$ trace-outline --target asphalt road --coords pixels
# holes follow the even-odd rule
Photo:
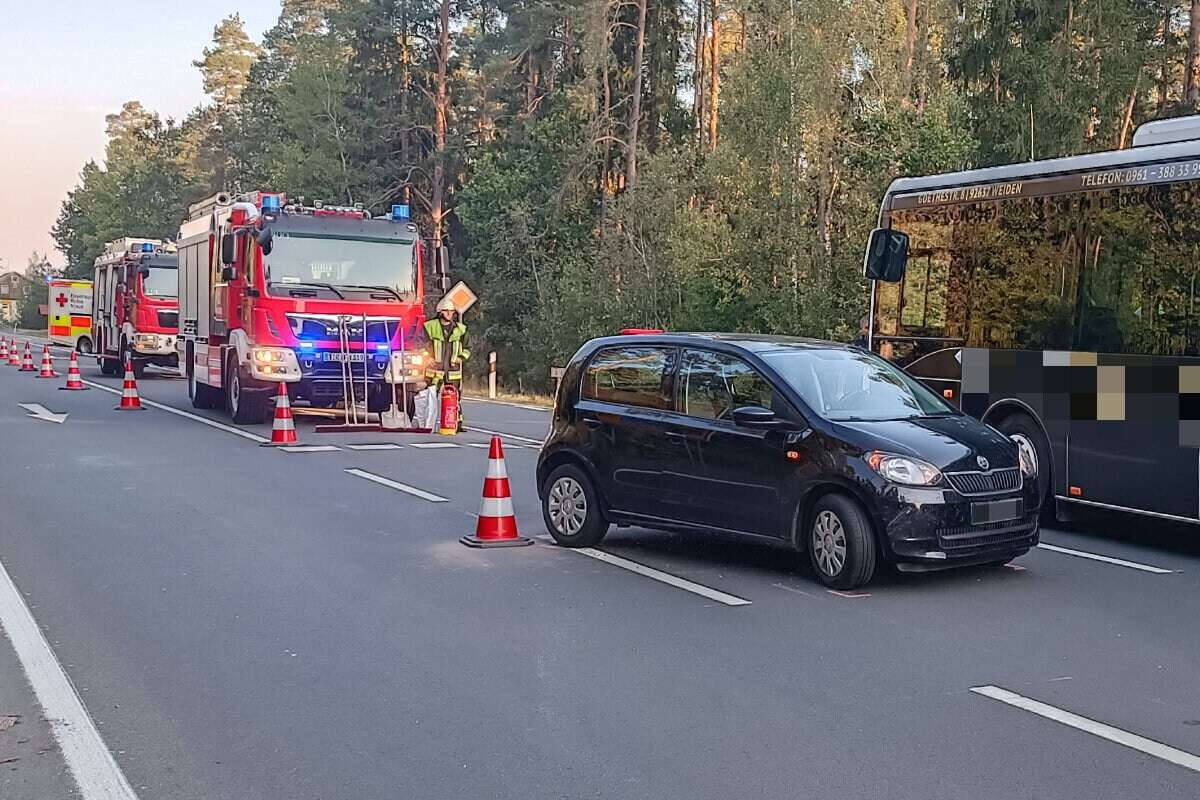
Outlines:
[[[161,408],[117,414],[116,396],[97,388],[74,394],[3,365],[0,369],[0,556],[132,787],[141,798],[381,800],[399,798],[797,798],[1193,798],[1200,795],[1200,768],[1168,753],[1200,754],[1200,531],[1126,518],[1092,518],[1071,530],[1045,530],[1045,543],[1127,564],[1039,548],[1009,568],[911,576],[883,575],[863,593],[828,593],[786,550],[749,542],[617,528],[592,556],[547,545],[478,552],[456,542],[474,529],[489,436],[474,429],[457,437],[315,434],[309,417],[297,421],[301,441],[337,449],[286,453]],[[503,433],[521,533],[544,538],[532,473],[548,414],[528,408],[468,401],[468,426]],[[1173,749],[1129,747],[970,690],[991,685]],[[142,398],[224,424],[220,414],[192,411],[183,382],[159,374],[139,381]],[[37,403],[70,415],[63,425],[32,419],[17,403]],[[0,686],[21,686],[9,651],[0,652]],[[602,559],[606,553],[661,571],[647,576]],[[352,468],[418,490],[421,496],[348,473]],[[87,363],[85,380],[120,389]],[[400,449],[354,450],[351,445],[386,443]],[[241,429],[266,438],[264,426]]]

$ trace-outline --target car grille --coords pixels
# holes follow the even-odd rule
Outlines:
[[[1025,515],[1023,519],[939,529],[937,533],[939,548],[952,557],[970,555],[975,552],[1031,545],[1037,516],[1036,512]]]
[[[945,473],[948,480],[953,488],[961,494],[969,496],[1013,491],[1021,487],[1021,477],[1018,468],[1006,468],[985,472],[965,472]]]
[[[178,310],[160,310],[157,312],[158,326],[166,328],[178,328]]]

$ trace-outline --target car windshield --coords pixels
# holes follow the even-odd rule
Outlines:
[[[172,298],[177,297],[178,275],[178,270],[173,268],[167,268],[151,267],[148,273],[143,273],[143,291],[146,296]]]
[[[271,251],[264,259],[267,283],[274,286],[307,284],[364,287],[377,287],[405,295],[415,290],[415,243],[392,238],[346,237],[323,237],[291,232],[275,231]]]
[[[815,412],[827,419],[835,421],[872,421],[906,419],[957,414],[956,410],[903,371],[875,355],[856,349],[798,349],[764,353],[763,357]]]

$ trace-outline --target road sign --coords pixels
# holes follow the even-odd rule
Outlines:
[[[458,281],[446,294],[442,299],[448,299],[452,303],[459,314],[463,314],[473,306],[477,300],[477,295],[462,281]]]
[[[35,419],[61,424],[68,418],[69,413],[58,413],[52,412],[40,404],[34,403],[20,403],[19,406],[29,412],[28,416]]]

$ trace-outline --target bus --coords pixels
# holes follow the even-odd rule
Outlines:
[[[1138,127],[1129,149],[893,181],[886,193],[865,257],[865,273],[871,284],[868,347],[898,364],[963,411],[990,424],[1036,454],[1043,513],[1064,516],[1080,505],[1200,523],[1200,115],[1150,122]]]

